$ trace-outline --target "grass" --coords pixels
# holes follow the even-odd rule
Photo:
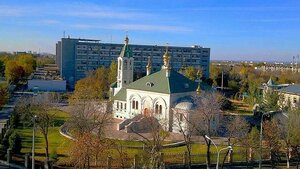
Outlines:
[[[235,114],[246,116],[251,116],[253,115],[252,106],[242,101],[234,100],[229,100],[232,102],[233,106],[233,110],[227,110],[226,113]]]
[[[49,130],[48,138],[49,142],[49,153],[53,152],[55,150],[60,157],[64,157],[67,155],[68,147],[70,143],[70,140],[62,136],[59,132],[59,126],[65,122],[69,117],[69,114],[65,112],[55,109],[54,109],[49,112],[55,114],[55,118],[53,123],[53,127],[50,127]],[[29,153],[31,152],[32,144],[32,127],[26,127],[24,128],[19,128],[15,130],[20,134],[20,135],[22,139],[22,148],[21,152],[24,153]],[[45,158],[45,141],[43,136],[39,130],[37,129],[36,135],[35,138],[35,149],[37,160],[44,160]]]
[[[65,112],[58,110],[54,109],[49,113],[54,113],[55,117],[52,128],[50,126],[48,138],[49,142],[49,153],[55,150],[57,152],[59,159],[59,163],[63,164],[68,162],[68,151],[71,144],[70,140],[62,136],[59,132],[59,127],[69,118],[69,114]],[[164,160],[168,163],[182,163],[184,155],[183,155],[186,150],[185,145],[180,147],[163,149],[163,153],[165,154]],[[22,153],[30,153],[32,145],[32,127],[22,128],[16,129],[20,135],[22,139]],[[35,148],[36,158],[37,160],[42,161],[45,159],[45,142],[42,134],[37,130],[35,138],[36,142]],[[192,146],[192,162],[198,162],[205,163],[206,145],[202,145],[195,143]],[[143,150],[141,149],[124,148],[124,150],[128,155],[131,162],[135,155],[139,155],[144,154]],[[143,146],[143,142],[139,141],[130,141],[118,140],[114,140],[118,145],[131,146]],[[212,156],[212,162],[215,162],[216,156],[216,150],[213,144],[211,148]],[[119,155],[116,149],[111,149],[110,153],[114,159],[118,158]],[[235,153],[234,158],[236,160],[243,160],[243,155]],[[220,149],[226,146],[219,145],[218,148]],[[234,149],[236,151],[240,149],[236,146]],[[225,151],[221,155],[221,159],[224,155]],[[166,142],[166,144],[170,142]]]

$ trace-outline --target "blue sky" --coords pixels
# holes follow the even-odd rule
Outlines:
[[[293,55],[300,54],[300,0],[168,0],[110,0],[87,0],[83,1],[69,0],[0,0],[0,51],[21,51],[28,50],[55,53],[55,43],[63,36],[63,32],[75,38],[88,38],[99,39],[104,42],[122,43],[127,30],[131,43],[138,44],[154,44],[163,45],[167,43],[171,45],[190,46],[196,44],[211,48],[211,59],[256,60],[280,60],[291,61]]]

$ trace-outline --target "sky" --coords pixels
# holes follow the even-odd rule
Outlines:
[[[126,0],[46,0],[0,0],[0,51],[34,51],[47,52],[55,54],[55,43],[61,39],[64,34],[73,38],[85,38],[98,39],[104,42],[122,43],[127,32],[130,39],[130,43],[135,44],[165,45],[167,43],[172,46],[187,46],[198,45],[211,48],[211,60],[245,60],[268,61],[291,61],[293,56],[300,54],[300,0],[294,0]]]

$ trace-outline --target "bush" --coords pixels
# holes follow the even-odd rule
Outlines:
[[[9,148],[11,148],[13,153],[17,153],[16,154],[20,153],[22,147],[21,138],[17,132],[14,132],[10,135],[9,140]]]
[[[230,110],[234,109],[234,108],[231,101],[225,97],[222,98],[221,110]]]
[[[18,127],[20,122],[20,118],[18,113],[14,112],[11,117],[10,120],[11,127],[15,129],[16,128]]]
[[[58,159],[58,155],[56,149],[53,149],[50,154],[50,158],[55,161],[59,160]]]

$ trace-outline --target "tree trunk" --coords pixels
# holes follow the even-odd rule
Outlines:
[[[225,161],[226,161],[226,159],[230,152],[230,151],[229,149],[226,153],[226,155],[225,155],[223,160],[221,169],[223,169]]]
[[[45,144],[45,149],[46,159],[48,162],[49,158],[49,149],[48,136],[47,134],[44,134]]]
[[[207,169],[209,169],[211,164],[210,154],[210,150],[211,142],[212,141],[208,140],[207,145],[207,152],[206,157],[207,165]]]

